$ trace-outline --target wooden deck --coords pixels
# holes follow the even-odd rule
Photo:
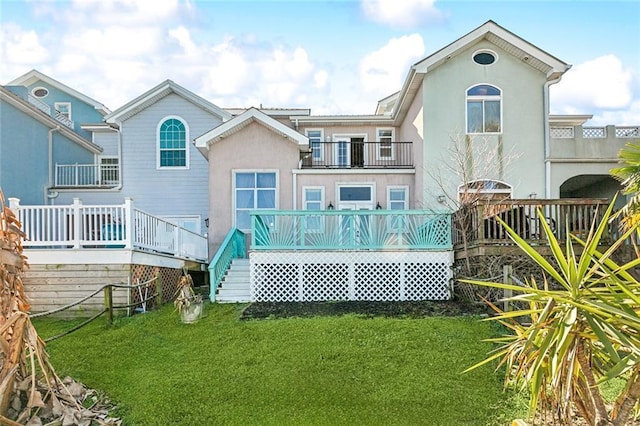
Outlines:
[[[543,219],[560,242],[564,242],[568,233],[586,238],[593,223],[599,223],[609,203],[607,199],[514,199],[512,200],[482,200],[469,207],[461,209],[454,214],[452,219],[454,252],[456,260],[471,257],[490,255],[519,255],[521,251],[510,238],[498,219],[506,223],[543,255],[550,254],[546,234],[542,224]],[[605,243],[615,240],[619,233],[617,221],[609,225],[607,232],[603,239]]]

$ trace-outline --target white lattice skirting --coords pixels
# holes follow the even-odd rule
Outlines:
[[[406,252],[303,252],[269,251],[269,252],[250,252],[251,301],[399,301],[422,300],[445,300],[451,298],[450,283],[452,275],[453,252],[416,251]]]

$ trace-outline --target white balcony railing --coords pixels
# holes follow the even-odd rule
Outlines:
[[[35,106],[39,109],[44,112],[48,115],[51,115],[51,107],[37,98],[31,95],[28,95],[28,102]]]
[[[207,238],[135,208],[129,198],[121,205],[83,205],[79,199],[74,199],[73,205],[61,206],[21,206],[18,199],[12,198],[9,205],[17,215],[22,224],[27,237],[23,244],[24,248],[54,249],[122,248],[161,253],[204,262],[208,259]]]
[[[59,121],[66,126],[72,129],[74,128],[74,122],[70,119],[64,114],[60,112],[56,112],[54,116],[55,119]]]
[[[103,186],[112,187],[118,185],[120,181],[120,169],[119,164],[72,164],[68,165],[62,164],[56,164],[55,179],[55,187],[90,187]]]

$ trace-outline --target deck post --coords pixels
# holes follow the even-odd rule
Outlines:
[[[73,198],[73,203],[72,207],[73,211],[73,249],[80,249],[81,247],[80,242],[82,238],[83,219],[81,210],[82,202],[79,198]]]
[[[110,325],[113,323],[113,314],[112,291],[112,286],[108,285],[104,287],[104,300],[105,308],[107,315],[107,320]]]
[[[135,225],[134,219],[133,204],[133,200],[129,197],[125,197],[124,207],[125,213],[125,222],[124,226],[125,234],[125,249],[133,249],[133,229]]]

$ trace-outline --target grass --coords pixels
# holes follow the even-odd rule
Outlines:
[[[488,366],[461,375],[461,371],[484,358],[492,347],[480,340],[496,331],[492,325],[472,317],[434,317],[419,319],[352,316],[275,319],[256,321],[239,321],[240,308],[232,305],[209,305],[205,307],[206,317],[194,324],[181,324],[172,306],[130,318],[119,318],[113,326],[107,326],[102,319],[68,336],[50,343],[47,347],[59,375],[69,375],[91,387],[102,391],[119,404],[118,413],[127,425],[194,425],[217,424],[304,425],[416,425],[474,425],[505,424],[516,415],[517,399],[502,391],[502,375]],[[56,334],[70,324],[66,321],[38,320],[35,327],[43,338]]]

